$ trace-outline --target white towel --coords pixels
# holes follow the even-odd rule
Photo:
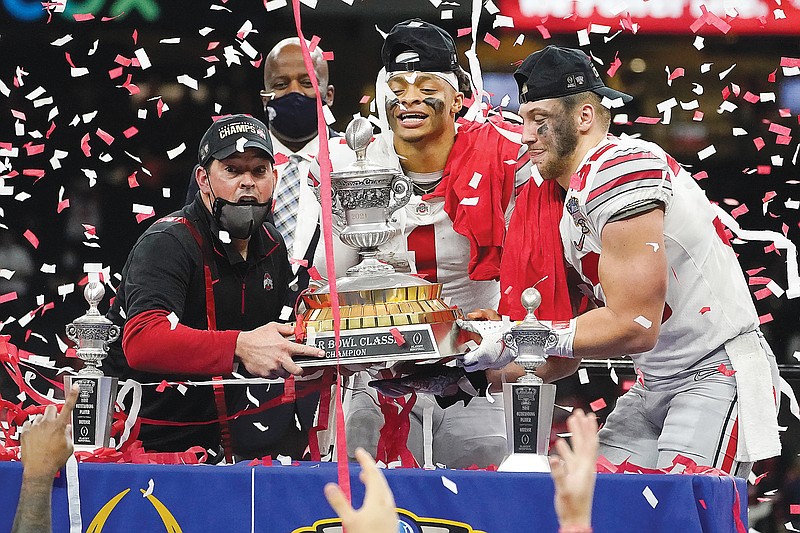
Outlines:
[[[738,444],[736,460],[742,462],[751,462],[779,455],[781,446],[778,434],[777,411],[773,387],[773,381],[770,362],[756,332],[752,332],[738,336],[725,343],[725,349],[731,361],[734,371],[737,385],[739,422],[738,427]]]

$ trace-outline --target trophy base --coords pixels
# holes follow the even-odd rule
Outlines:
[[[516,453],[505,458],[498,468],[498,471],[505,472],[539,472],[548,473],[551,471],[548,456],[536,454]]]
[[[73,444],[76,451],[90,451],[109,446],[114,402],[116,397],[118,378],[114,377],[78,374],[64,377],[65,389],[71,388],[74,383],[79,385],[79,396],[72,414]]]
[[[443,323],[404,325],[390,327],[376,327],[344,330],[340,331],[339,356],[337,361],[333,332],[317,333],[312,343],[325,351],[325,358],[298,357],[293,360],[302,368],[355,364],[367,364],[406,361],[436,360],[464,353],[464,344],[471,338],[452,321]]]

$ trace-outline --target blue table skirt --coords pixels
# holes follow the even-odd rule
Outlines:
[[[335,515],[323,496],[323,486],[337,478],[336,463],[302,463],[298,466],[177,466],[80,463],[79,468],[81,530],[107,533],[137,531],[321,533],[340,531],[332,519]],[[553,486],[548,474],[504,473],[478,471],[399,469],[385,472],[407,532],[511,533],[556,532],[558,528],[553,506]],[[618,474],[599,474],[593,508],[594,532],[734,532],[737,490],[739,497],[738,513],[745,527],[747,523],[747,488],[744,480],[711,476]],[[0,461],[0,531],[10,531],[17,502],[22,470],[20,463]],[[54,532],[69,532],[66,477],[64,472],[56,479],[53,495]],[[359,466],[350,465],[354,504],[360,507],[364,489],[357,477]],[[151,497],[142,497],[152,481]]]

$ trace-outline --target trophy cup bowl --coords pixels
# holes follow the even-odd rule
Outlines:
[[[109,445],[114,400],[117,387],[117,378],[104,376],[98,366],[107,355],[110,344],[119,338],[120,328],[98,312],[98,306],[105,294],[105,288],[99,282],[89,282],[84,290],[84,296],[89,305],[89,309],[85,314],[66,326],[66,336],[75,343],[77,356],[84,361],[84,366],[75,376],[64,376],[65,390],[75,384],[79,385],[79,399],[72,414],[73,442],[76,450],[92,450]]]
[[[534,374],[535,369],[546,363],[545,345],[556,333],[538,321],[534,313],[541,303],[541,296],[538,290],[531,287],[522,292],[521,302],[528,312],[524,320],[504,335],[503,340],[507,348],[518,354],[515,361],[525,369],[525,374],[515,382],[503,384],[504,407],[505,412],[508,454],[499,467],[498,471],[550,472],[548,453],[556,389],[556,385],[543,383],[542,379]]]
[[[333,213],[343,243],[357,250],[363,259],[359,264],[347,270],[347,276],[337,280],[341,335],[339,348],[342,364],[380,363],[407,360],[438,359],[463,352],[462,346],[468,340],[454,322],[462,315],[459,310],[450,308],[441,298],[441,284],[432,283],[411,275],[396,272],[392,266],[377,259],[378,248],[394,236],[396,230],[389,223],[392,213],[406,205],[411,197],[412,188],[410,180],[397,170],[379,166],[367,161],[366,152],[372,137],[372,125],[366,118],[358,117],[347,126],[346,137],[348,145],[356,154],[357,160],[345,169],[331,173]],[[295,361],[302,367],[336,364],[333,317],[329,286],[325,285],[302,296],[308,310],[303,316],[308,341],[327,351],[324,359],[300,358]]]

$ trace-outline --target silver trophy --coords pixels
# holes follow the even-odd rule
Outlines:
[[[406,360],[438,359],[463,352],[462,346],[467,341],[454,322],[462,316],[459,310],[450,308],[441,297],[442,284],[429,282],[413,275],[396,272],[392,265],[377,260],[378,248],[391,238],[397,230],[388,223],[393,213],[407,204],[412,194],[412,185],[409,179],[396,169],[379,166],[367,160],[366,152],[373,134],[372,124],[366,118],[358,117],[349,124],[346,131],[346,143],[356,154],[356,161],[344,169],[330,173],[333,198],[333,219],[338,225],[340,241],[357,250],[363,261],[347,270],[347,276],[337,279],[341,334],[338,348],[342,363],[379,363]],[[327,351],[325,359],[309,358],[295,360],[303,367],[332,365],[336,363],[333,316],[329,284],[302,295],[307,310],[302,316],[308,341]]]
[[[543,365],[547,358],[544,349],[549,337],[552,343],[555,332],[543,324],[535,317],[534,312],[541,303],[541,295],[537,289],[530,287],[521,294],[521,303],[527,310],[527,315],[523,321],[505,334],[503,340],[507,348],[518,354],[515,361],[524,368],[525,374],[515,382],[503,384],[503,392],[508,451],[508,455],[497,470],[520,472],[550,472],[548,453],[556,389],[554,384],[544,384],[541,378],[534,374],[535,369]]]
[[[373,126],[366,118],[358,117],[349,124],[346,131],[346,140],[348,145],[356,154],[357,160],[345,169],[331,174],[331,186],[336,199],[333,210],[338,219],[346,224],[340,233],[340,240],[347,245],[357,249],[362,258],[362,262],[346,271],[349,276],[377,273],[394,273],[393,267],[376,259],[378,247],[387,242],[395,233],[395,229],[387,223],[393,212],[407,204],[411,196],[412,186],[410,180],[396,169],[383,168],[370,163],[366,158],[366,152],[373,133]]]
[[[120,328],[99,313],[98,306],[105,294],[104,286],[97,282],[89,282],[84,290],[84,296],[89,305],[89,309],[85,314],[66,326],[66,336],[76,343],[77,356],[84,361],[84,367],[76,375],[64,377],[65,391],[77,383],[79,387],[79,397],[72,414],[73,439],[75,450],[92,450],[109,445],[114,402],[117,389],[118,378],[105,376],[98,366],[107,355],[110,344],[119,338]]]

